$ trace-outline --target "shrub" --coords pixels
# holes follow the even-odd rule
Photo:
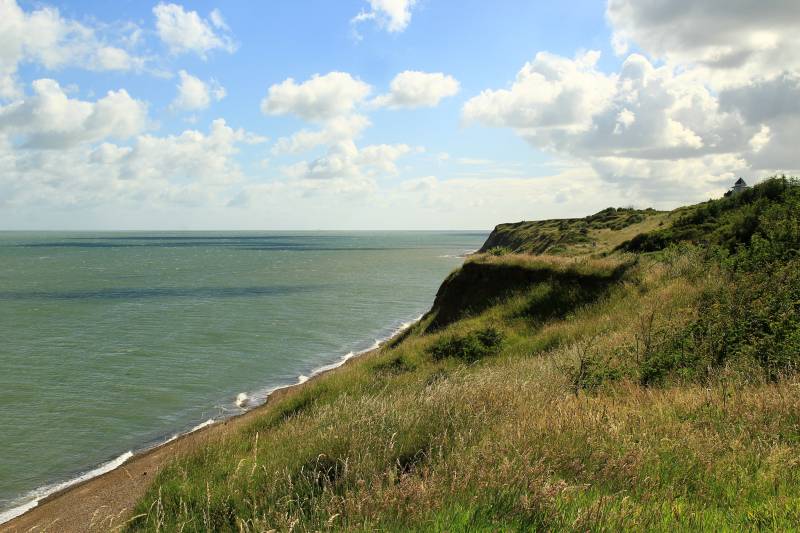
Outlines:
[[[794,226],[789,225],[782,235],[791,238],[793,230],[796,245],[797,210],[800,205],[800,181],[783,177],[769,179],[741,193],[687,208],[672,226],[639,235],[619,245],[617,249],[636,252],[651,252],[663,249],[673,243],[688,242],[720,246],[734,254],[739,247],[749,245],[754,236],[771,233],[775,236],[782,234],[774,224],[777,219],[786,222],[794,221]]]
[[[490,249],[486,252],[490,255],[497,256],[507,255],[513,252],[507,247],[501,246],[496,246]]]
[[[374,367],[375,372],[390,374],[399,374],[412,371],[415,369],[415,365],[406,360],[403,356],[398,356],[376,364]]]
[[[728,365],[762,368],[765,378],[773,379],[800,366],[800,260],[795,260],[756,272],[740,271],[729,272],[730,279],[721,285],[705,292],[698,303],[701,313],[682,331],[676,332],[672,340],[640,362],[640,379],[643,384],[654,384],[662,382],[671,376],[683,380],[700,380],[717,368]]]
[[[462,336],[451,336],[443,338],[434,344],[430,351],[433,359],[437,361],[449,358],[454,358],[469,363],[475,362],[483,358],[497,353],[503,341],[503,334],[491,326],[482,330]]]

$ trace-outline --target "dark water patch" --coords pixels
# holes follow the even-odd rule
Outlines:
[[[484,231],[475,232],[455,231],[450,232],[437,232],[438,234],[446,236],[460,237],[481,238],[485,238],[491,233]]]
[[[282,248],[279,246],[241,246],[236,249],[243,250],[268,251],[327,251],[378,251],[401,250],[413,250],[420,249],[422,248],[410,247],[354,247],[325,247],[321,246],[313,247]]]
[[[29,248],[77,248],[84,249],[107,248],[173,248],[196,247],[232,247],[247,248],[247,243],[243,243],[236,239],[229,239],[222,241],[209,241],[205,240],[187,241],[180,240],[140,242],[119,242],[101,241],[97,242],[75,241],[65,241],[17,244],[18,247]],[[263,243],[258,246],[268,249],[295,249],[310,246],[302,243],[282,242],[280,243]]]
[[[132,300],[162,298],[188,298],[199,299],[230,298],[247,298],[276,296],[306,292],[310,292],[321,289],[321,285],[309,286],[262,286],[240,287],[196,287],[190,288],[168,287],[133,288],[113,288],[73,291],[0,291],[0,300]]]
[[[137,235],[135,236],[125,236],[105,237],[101,240],[110,241],[209,241],[236,241],[257,240],[261,241],[268,240],[284,241],[288,239],[296,240],[309,239],[318,239],[335,238],[331,236],[307,235],[309,236],[297,235],[288,236],[284,235],[267,236],[269,235],[221,235],[217,236],[211,235],[187,236],[177,235]],[[90,241],[88,240],[98,240],[97,237],[75,237],[70,240]]]
[[[61,248],[84,249],[135,248],[205,248],[219,247],[237,250],[264,251],[383,251],[401,249],[407,250],[420,249],[416,247],[401,247],[329,246],[301,243],[287,242],[262,242],[257,244],[232,240],[225,241],[196,241],[186,242],[176,241],[137,243],[125,242],[68,242],[27,243],[15,245],[19,247],[28,248]]]

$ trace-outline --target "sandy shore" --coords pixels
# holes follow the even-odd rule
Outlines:
[[[201,447],[206,443],[218,441],[235,432],[260,416],[277,401],[307,386],[327,373],[336,371],[358,359],[372,355],[378,351],[379,347],[346,360],[340,365],[318,373],[306,382],[281,388],[270,394],[265,403],[246,412],[213,424],[136,455],[116,469],[54,494],[40,501],[38,506],[0,526],[0,533],[13,532],[70,532],[109,531],[121,528],[130,517],[134,506],[147,490],[158,471],[177,456],[188,453]]]

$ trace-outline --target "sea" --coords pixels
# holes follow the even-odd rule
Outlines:
[[[105,232],[101,233],[0,232],[0,524],[32,507],[46,495],[116,467],[133,454],[263,402],[271,390],[296,383],[371,348],[420,317],[430,307],[440,282],[486,239],[488,232]],[[248,405],[239,408],[235,399],[244,392]]]

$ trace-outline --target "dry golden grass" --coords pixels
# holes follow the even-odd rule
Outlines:
[[[635,258],[633,255],[618,255],[602,257],[583,256],[577,257],[558,255],[541,255],[511,254],[501,255],[479,254],[468,257],[468,261],[492,265],[504,265],[533,270],[543,270],[560,273],[571,272],[580,275],[591,275],[610,276],[621,267],[626,266],[633,262]]]
[[[672,212],[659,212],[646,218],[641,222],[616,230],[608,228],[593,229],[589,231],[588,236],[594,241],[595,245],[580,245],[579,251],[586,253],[596,253],[609,252],[615,249],[617,246],[639,234],[652,231],[670,223],[677,216]]]

